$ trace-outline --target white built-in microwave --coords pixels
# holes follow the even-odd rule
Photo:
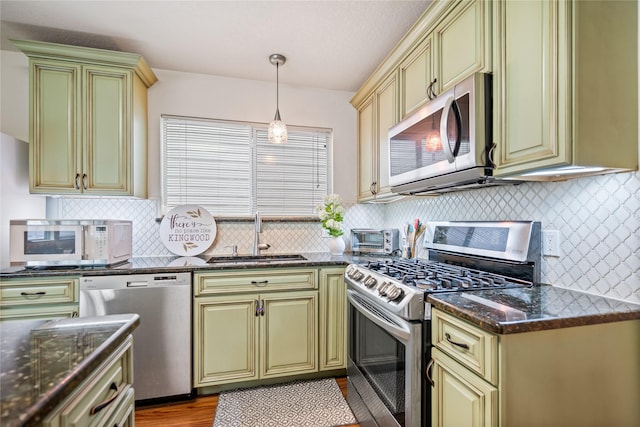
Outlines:
[[[11,265],[39,266],[70,266],[93,265],[111,265],[126,261],[132,257],[132,222],[124,220],[56,220],[33,219],[29,220],[10,220],[10,259]]]

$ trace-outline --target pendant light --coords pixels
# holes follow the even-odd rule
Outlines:
[[[279,78],[278,74],[279,66],[284,64],[286,61],[286,57],[280,54],[273,54],[269,57],[270,63],[276,66],[276,75],[277,79],[276,86],[276,111],[274,119],[270,124],[268,130],[268,138],[271,143],[278,144],[283,144],[287,142],[287,137],[288,137],[286,124],[281,119],[279,111],[279,95],[278,91],[279,87]]]

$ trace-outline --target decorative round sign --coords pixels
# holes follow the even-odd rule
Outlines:
[[[175,254],[183,256],[191,256],[200,254],[207,250],[214,242],[216,234],[216,224],[214,219],[208,211],[201,207],[196,205],[181,205],[168,212],[164,217],[160,225],[160,234],[162,242],[168,250]]]

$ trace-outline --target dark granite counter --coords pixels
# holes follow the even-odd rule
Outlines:
[[[187,257],[170,256],[166,257],[135,257],[124,263],[108,267],[101,266],[95,267],[70,268],[66,267],[53,268],[35,268],[11,267],[0,270],[0,278],[20,278],[44,276],[78,276],[128,274],[139,274],[165,272],[190,272],[200,270],[242,269],[261,268],[309,267],[328,266],[346,266],[353,262],[362,262],[372,257],[360,257],[346,253],[340,256],[333,256],[328,253],[301,253],[305,260],[290,260],[286,259],[267,262],[222,263],[208,264],[207,261],[211,256]]]
[[[68,319],[8,320],[0,322],[0,367],[0,388],[2,392],[0,399],[0,426],[24,426],[40,424],[43,417],[50,412],[60,403],[118,347],[139,324],[139,316],[134,314]]]
[[[640,305],[634,304],[577,291],[546,285],[540,287],[512,289],[433,294],[429,295],[428,300],[433,306],[453,315],[467,320],[488,331],[500,334],[509,334],[570,327],[637,319],[640,319]]]

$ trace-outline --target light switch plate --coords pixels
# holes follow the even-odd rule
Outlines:
[[[560,237],[559,230],[542,230],[542,255],[545,256],[560,257]]]

